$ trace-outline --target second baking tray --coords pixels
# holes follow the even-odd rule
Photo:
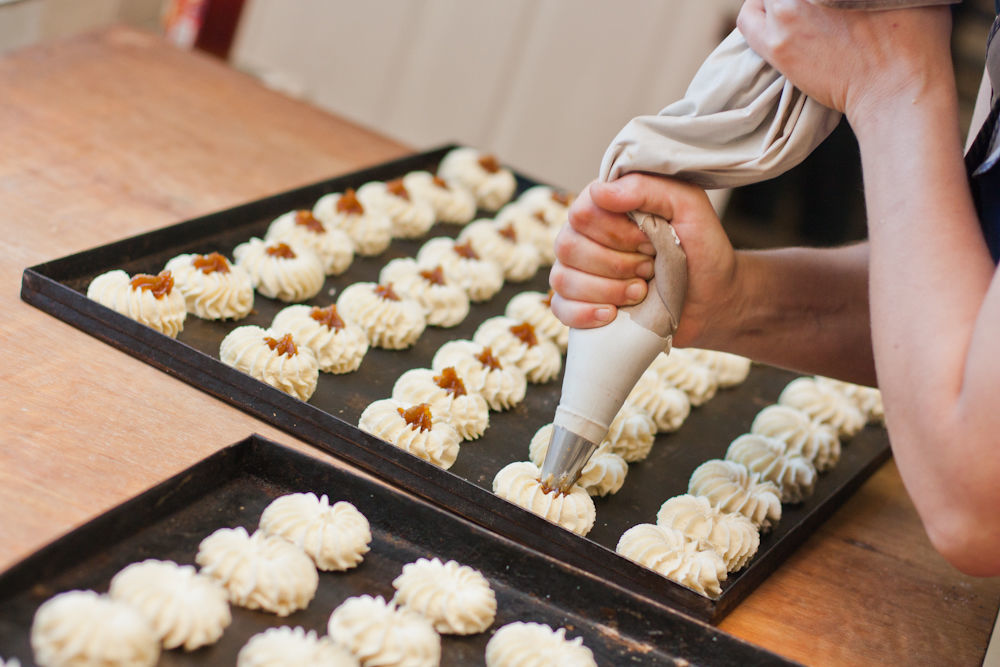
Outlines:
[[[776,400],[781,390],[796,375],[774,368],[756,365],[743,385],[724,391],[693,412],[678,432],[659,436],[648,459],[631,465],[622,491],[597,501],[597,524],[584,539],[492,495],[492,477],[504,464],[528,458],[528,444],[534,431],[552,419],[560,395],[561,377],[545,385],[529,385],[526,401],[512,411],[490,414],[490,425],[482,439],[463,444],[455,465],[446,472],[355,428],[359,415],[370,402],[390,396],[395,379],[409,368],[429,366],[434,352],[448,339],[471,338],[477,326],[488,317],[500,314],[511,297],[524,290],[547,290],[546,268],[526,283],[509,283],[487,303],[473,305],[468,317],[452,330],[429,327],[411,349],[399,351],[371,349],[357,372],[339,376],[322,374],[316,392],[306,404],[222,364],[218,358],[219,342],[236,325],[257,324],[265,327],[285,304],[256,295],[254,313],[238,323],[209,322],[190,316],[176,341],[85,298],[86,287],[96,275],[117,267],[131,273],[157,273],[175,254],[218,251],[231,256],[233,247],[253,236],[262,236],[271,220],[294,208],[309,208],[323,194],[360,186],[369,180],[389,180],[415,169],[433,169],[452,145],[350,174],[26,269],[21,287],[24,300],[123,350],[317,446],[490,529],[656,601],[667,603],[701,618],[716,621],[743,599],[890,454],[884,429],[871,425],[845,445],[840,464],[820,477],[814,495],[798,506],[785,505],[777,528],[762,538],[760,551],[746,568],[730,575],[717,599],[703,597],[613,553],[618,537],[633,524],[653,522],[661,502],[685,491],[691,471],[706,459],[723,457],[729,442],[748,429],[757,411]],[[422,240],[396,240],[380,257],[357,258],[344,275],[328,278],[322,292],[308,303],[322,306],[333,302],[341,289],[356,281],[375,281],[382,266],[396,256],[414,256],[427,237],[457,234],[459,227],[439,224]],[[519,192],[536,182],[520,175]]]

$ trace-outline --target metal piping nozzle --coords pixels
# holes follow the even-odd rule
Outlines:
[[[546,486],[560,492],[566,492],[579,478],[582,470],[599,445],[558,425],[554,425],[553,434],[541,468],[540,481]]]

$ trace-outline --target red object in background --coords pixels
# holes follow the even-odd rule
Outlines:
[[[194,47],[227,60],[235,35],[245,0],[171,0],[165,9],[163,23],[167,38],[174,43],[185,48]]]

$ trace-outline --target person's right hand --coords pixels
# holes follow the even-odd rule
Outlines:
[[[694,346],[708,328],[721,326],[724,320],[738,311],[734,307],[738,292],[736,255],[704,190],[696,186],[667,177],[634,172],[612,182],[594,182],[581,193],[570,209],[569,221],[556,240],[556,261],[550,273],[550,284],[556,293],[552,301],[553,312],[566,324],[577,329],[600,326],[614,319],[617,307],[636,303],[646,296],[646,281],[652,274],[652,245],[626,213],[638,210],[658,215],[671,222],[687,255],[688,269],[688,288],[679,328],[674,340],[677,346]]]

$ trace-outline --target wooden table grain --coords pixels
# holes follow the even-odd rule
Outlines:
[[[0,337],[4,347],[0,365],[0,570],[73,528],[254,431],[322,458],[327,457],[296,439],[21,302],[18,295],[22,269],[35,264],[406,154],[412,149],[369,130],[273,92],[210,57],[174,49],[155,36],[118,26],[54,44],[34,47],[0,58],[0,267]],[[784,656],[810,665],[869,664],[971,665],[981,663],[1000,601],[1000,579],[975,579],[956,572],[931,548],[892,461],[886,464],[774,574],[720,624],[721,629]]]

